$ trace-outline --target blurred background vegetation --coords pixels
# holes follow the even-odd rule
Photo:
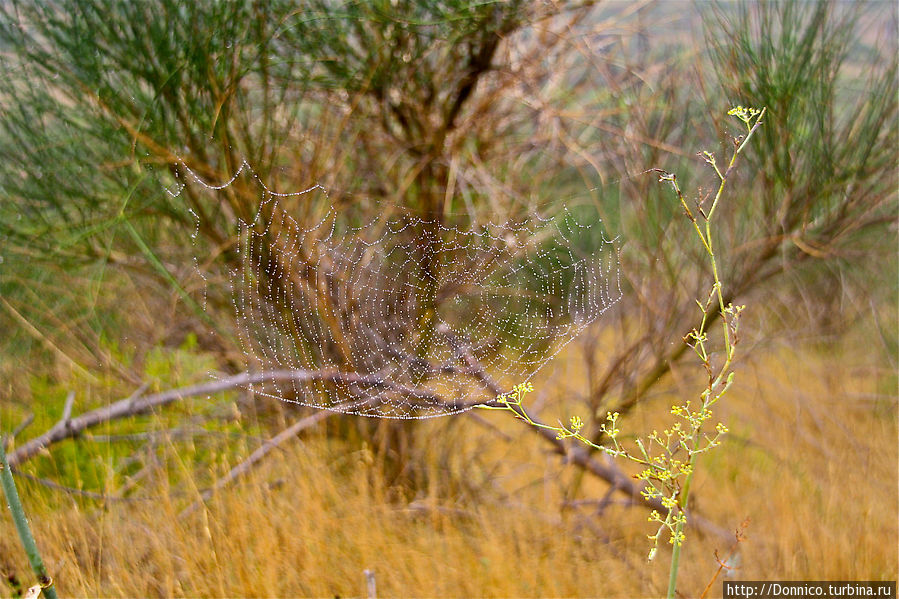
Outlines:
[[[897,14],[889,2],[552,2],[388,1],[369,2],[10,1],[0,4],[0,324],[0,432],[16,434],[12,448],[56,424],[72,391],[76,415],[136,393],[166,390],[245,369],[226,285],[201,300],[236,262],[234,231],[259,206],[259,190],[243,179],[215,195],[189,186],[176,198],[166,192],[186,165],[209,181],[227,181],[245,159],[269,188],[288,192],[321,184],[329,194],[289,201],[285,207],[300,223],[314,222],[330,206],[350,225],[389,211],[443,221],[502,222],[566,201],[598,208],[607,232],[620,237],[623,299],[540,374],[532,412],[551,422],[579,412],[594,432],[608,410],[621,411],[638,431],[663,417],[675,396],[696,391],[699,373],[680,357],[709,276],[676,203],[647,168],[672,170],[699,201],[716,182],[695,152],[724,152],[727,135],[737,131],[723,114],[736,103],[768,108],[768,116],[736,177],[718,232],[728,297],[748,306],[736,394],[720,409],[733,434],[696,484],[697,512],[713,525],[691,533],[682,574],[685,592],[699,595],[734,541],[729,531],[751,518],[731,575],[747,579],[897,579],[897,475]],[[374,570],[382,594],[442,596],[659,595],[666,575],[644,564],[646,511],[607,481],[587,474],[515,422],[474,413],[419,423],[330,416],[278,451],[239,485],[220,490],[199,510],[183,513],[207,488],[279,431],[312,412],[238,390],[183,401],[149,415],[117,421],[55,446],[16,467],[45,557],[63,595],[351,595],[364,593],[363,569]],[[11,582],[0,593],[13,594],[27,571],[10,534],[0,535],[0,568]],[[193,254],[215,256],[196,272]]]

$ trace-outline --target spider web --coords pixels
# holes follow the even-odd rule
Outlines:
[[[235,317],[237,337],[249,371],[258,374],[246,388],[256,393],[312,407],[382,418],[425,418],[456,413],[492,399],[477,380],[486,376],[508,386],[528,381],[568,343],[621,298],[616,240],[605,237],[596,209],[590,206],[562,206],[544,214],[535,212],[504,222],[480,222],[472,215],[443,215],[439,220],[394,206],[364,224],[334,208],[322,186],[284,194],[268,188],[245,161],[227,182],[210,183],[182,163],[176,186],[166,191],[177,198],[187,185],[215,194],[227,192],[242,177],[259,189],[253,216],[237,219],[231,264],[224,272]],[[208,274],[207,257],[195,256],[199,274],[210,287],[216,279]],[[193,209],[189,210],[197,220],[194,239],[205,224]]]

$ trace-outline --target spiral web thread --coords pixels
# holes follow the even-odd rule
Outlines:
[[[492,399],[478,382],[474,369],[509,386],[528,381],[568,343],[621,298],[616,240],[606,238],[594,208],[557,208],[552,215],[537,214],[505,223],[478,223],[464,216],[448,224],[405,212],[395,218],[378,217],[366,224],[353,226],[329,204],[326,190],[319,186],[293,193],[280,193],[267,188],[246,161],[227,182],[210,184],[183,164],[177,185],[167,191],[177,197],[187,184],[215,193],[228,189],[240,176],[251,177],[261,193],[254,219],[238,220],[236,247],[238,267],[229,268],[227,277],[236,318],[237,336],[249,370],[259,374],[247,388],[256,393],[312,407],[382,418],[425,418],[456,413]],[[289,214],[284,204],[307,200],[327,205],[324,215],[308,226]],[[195,239],[202,224],[198,218]]]

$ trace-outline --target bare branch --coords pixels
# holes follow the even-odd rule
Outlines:
[[[407,396],[412,401],[421,401],[433,405],[437,403],[460,407],[431,392],[393,383],[374,376],[334,371],[281,370],[258,373],[247,372],[209,382],[167,391],[142,397],[142,389],[130,397],[72,418],[63,419],[47,432],[27,442],[9,455],[10,466],[17,466],[50,445],[66,439],[75,437],[87,429],[109,421],[144,414],[152,410],[186,398],[213,394],[235,388],[289,381],[296,382],[322,381],[335,383],[360,384],[377,387]]]

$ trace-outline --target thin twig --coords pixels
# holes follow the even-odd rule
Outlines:
[[[99,501],[124,501],[129,500],[126,498],[88,491],[63,485],[51,480],[20,471],[16,469],[12,469],[17,476],[36,482],[46,487],[72,495],[76,495]]]
[[[64,405],[63,412],[60,422],[65,426],[70,420],[75,397],[75,392],[72,390],[70,390],[67,395]]]
[[[33,412],[27,415],[23,420],[13,431],[10,438],[13,439],[26,429],[34,420],[35,416]]]

